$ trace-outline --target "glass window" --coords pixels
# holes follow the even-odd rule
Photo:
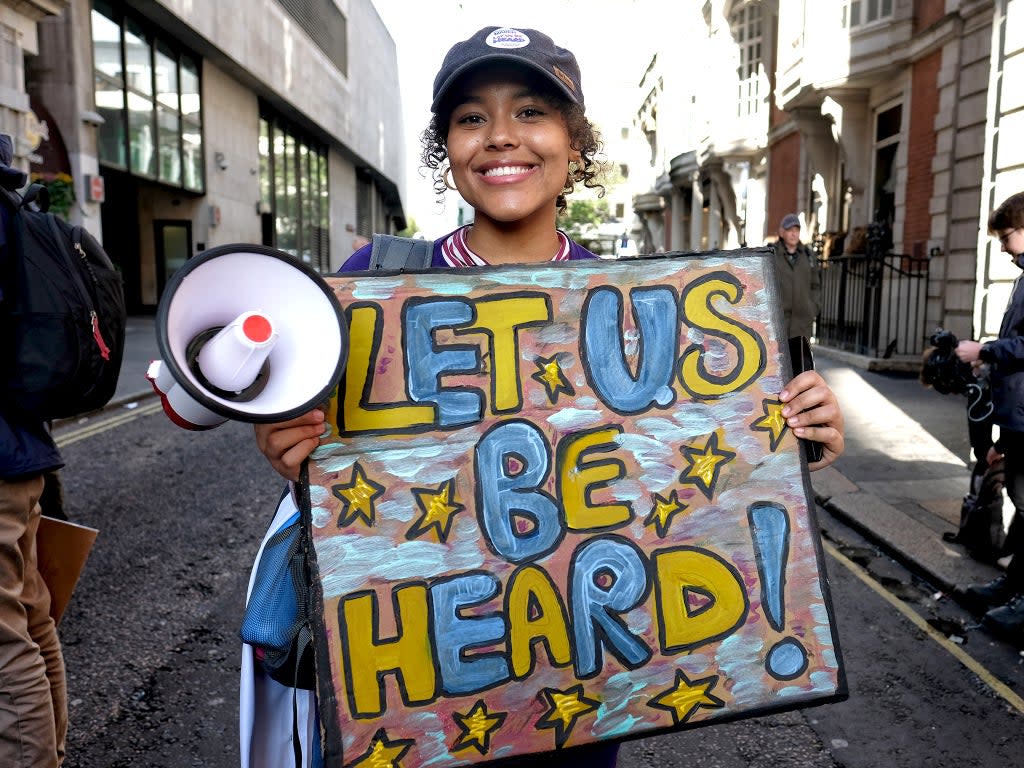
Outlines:
[[[259,123],[260,128],[258,152],[259,156],[259,169],[260,199],[263,204],[272,205],[272,197],[270,155],[270,126],[267,120],[261,118]]]
[[[192,118],[196,123],[200,122],[201,100],[198,63],[186,56],[181,56],[181,111],[183,115]]]
[[[893,5],[892,0],[843,0],[842,17],[843,26],[851,28],[885,19],[891,17],[893,13]]]
[[[286,138],[282,133],[275,131],[275,210],[277,241],[277,247],[295,256],[293,231],[290,213],[289,174],[293,162],[287,151],[286,144]]]
[[[91,23],[92,27],[94,67],[97,72],[101,73],[118,85],[122,84],[121,33],[120,24],[116,21],[112,9],[104,3],[97,2],[91,14]]]
[[[120,23],[116,20],[112,9],[104,3],[97,2],[91,14],[94,45],[93,54],[94,61],[96,110],[105,119],[99,130],[99,155],[103,161],[123,168],[127,166],[126,145],[126,118],[121,46],[122,39]]]
[[[183,119],[182,124],[182,138],[184,181],[184,187],[191,190],[202,191],[205,183],[203,159],[202,154],[202,137],[199,125]]]
[[[261,201],[272,207],[275,244],[277,248],[290,254],[320,271],[329,269],[329,245],[328,241],[329,199],[327,184],[327,151],[301,136],[280,118],[268,115],[260,117],[259,138],[259,163]]]
[[[319,246],[321,258],[321,270],[325,271],[329,269],[330,236],[329,221],[330,217],[329,202],[328,169],[328,164],[326,152],[321,150],[318,176],[319,174],[319,186],[320,200],[319,213],[320,217],[319,226]]]
[[[124,40],[125,44],[126,79],[128,88],[146,95],[152,95],[152,82],[151,47],[137,24],[129,20],[126,25]]]
[[[191,55],[177,49],[173,41],[159,39],[160,32],[129,10],[123,17],[105,0],[94,0],[91,16],[96,107],[105,120],[99,131],[99,155],[103,163],[126,169],[133,173],[198,192],[204,191],[205,179],[203,156],[199,62]]]
[[[761,40],[761,23],[762,13],[760,5],[747,5],[734,11],[730,18],[730,25],[739,50],[739,66],[737,72],[739,80],[737,108],[737,117],[755,115],[760,113],[763,87],[761,83],[763,70]]]
[[[153,132],[154,111],[153,102],[129,91],[128,96],[128,120],[130,155],[130,169],[136,173],[148,176],[155,176],[155,139]]]
[[[106,78],[97,74],[95,81],[95,88],[97,112],[104,118],[104,122],[99,128],[99,156],[103,161],[122,168],[127,166],[126,150],[125,105],[125,94],[122,88],[113,84]]]
[[[158,171],[158,178],[162,181],[178,186],[182,184],[181,151],[181,122],[178,113],[159,105],[157,111],[159,166]]]
[[[179,111],[179,95],[177,61],[174,54],[165,44],[158,42],[156,47],[155,70],[156,98],[159,103],[175,111]]]
[[[878,114],[876,126],[876,141],[881,141],[899,135],[901,128],[901,121],[902,105],[899,104]]]

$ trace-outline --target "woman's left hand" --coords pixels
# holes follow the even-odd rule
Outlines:
[[[820,443],[823,447],[822,460],[808,464],[811,471],[823,468],[834,462],[844,452],[844,421],[838,402],[833,392],[817,371],[807,371],[798,375],[786,385],[780,395],[780,400],[785,404],[782,413],[796,437]]]

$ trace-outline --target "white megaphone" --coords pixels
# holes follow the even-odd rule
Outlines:
[[[229,420],[257,423],[283,421],[307,412],[326,398],[339,379],[348,355],[347,325],[333,291],[313,269],[285,253],[265,246],[238,244],[212,248],[187,261],[171,278],[158,307],[156,330],[161,359],[152,362],[146,376],[161,399],[165,414],[178,425],[191,430],[211,429]]]

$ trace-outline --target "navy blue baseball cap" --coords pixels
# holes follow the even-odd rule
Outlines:
[[[800,218],[795,214],[791,213],[784,216],[780,223],[780,229],[789,229],[794,227],[801,228]]]
[[[431,110],[435,113],[452,85],[463,74],[483,63],[507,61],[521,64],[545,77],[571,101],[580,105],[584,104],[579,66],[574,55],[567,49],[557,46],[550,37],[536,30],[492,26],[481,29],[468,39],[454,45],[448,52],[434,81]]]

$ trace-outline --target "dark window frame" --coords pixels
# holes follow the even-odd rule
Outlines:
[[[267,172],[268,178],[260,177],[261,209],[265,208],[273,223],[272,240],[275,247],[308,264],[321,273],[330,271],[328,147],[310,136],[269,107],[261,106],[258,136],[266,140],[267,154],[258,149],[260,173]],[[280,223],[292,229],[289,242],[282,243]],[[294,182],[284,192],[285,199],[280,199],[279,189],[290,181]],[[283,151],[279,153],[276,146],[279,142]],[[302,162],[304,149],[306,162]]]
[[[94,86],[98,79],[115,86],[122,93],[122,105],[119,114],[122,131],[120,152],[124,159],[124,164],[102,154],[103,146],[101,142],[99,160],[102,165],[125,171],[134,176],[173,188],[202,195],[206,193],[207,170],[205,164],[204,107],[202,101],[202,58],[174,39],[166,36],[145,18],[113,0],[94,0],[90,5],[90,19],[97,13],[118,27],[121,70],[120,83],[96,68],[95,45],[92,41]],[[153,173],[137,168],[132,161],[132,140],[129,103],[129,97],[148,101],[150,105],[149,123],[153,146]],[[176,114],[178,121],[178,137],[177,146],[180,178],[177,183],[161,178],[160,133],[158,114],[161,109]],[[129,23],[135,28],[133,33],[141,34],[148,45],[149,73],[149,94],[130,84],[127,69],[127,49],[126,38]],[[174,60],[177,92],[177,109],[173,110],[159,101],[157,81],[157,53],[162,50],[163,54]],[[182,59],[187,59],[194,65],[199,101],[199,111],[193,116],[186,115],[183,104],[182,81]],[[197,127],[199,136],[198,184],[188,183],[187,158],[184,139],[186,126]]]

